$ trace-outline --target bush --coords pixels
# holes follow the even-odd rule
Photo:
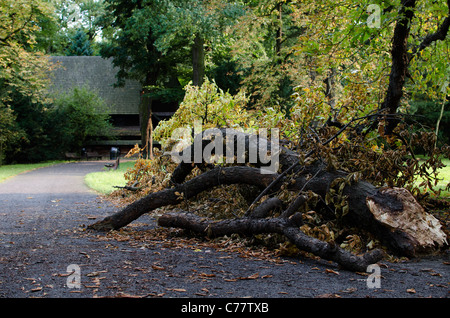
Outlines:
[[[94,92],[85,87],[76,87],[71,92],[58,96],[55,100],[53,106],[52,113],[55,124],[53,134],[59,148],[62,152],[70,151],[79,152],[84,145],[89,141],[96,140],[100,138],[112,138],[112,125],[104,101]]]
[[[55,156],[54,151],[55,147],[51,140],[53,138],[49,134],[49,130],[53,124],[50,110],[44,103],[34,100],[29,96],[26,96],[16,91],[11,94],[10,107],[10,127],[15,133],[9,137],[9,141],[5,144],[4,153],[6,163],[30,163],[48,160]]]
[[[2,165],[5,158],[5,151],[10,148],[13,144],[18,142],[24,133],[18,129],[15,121],[15,117],[13,111],[9,107],[5,105],[0,101],[0,166]]]
[[[11,109],[0,107],[0,131],[3,135],[0,139],[0,158],[4,157],[6,163],[32,163],[61,158],[68,151],[79,152],[88,141],[106,137],[112,138],[111,124],[104,103],[96,93],[85,88],[75,88],[70,92],[56,97],[52,105],[34,101],[30,98],[16,93],[11,100]]]

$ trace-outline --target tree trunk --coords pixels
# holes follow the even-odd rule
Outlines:
[[[196,35],[192,49],[192,55],[193,77],[193,86],[201,86],[204,80],[205,72],[205,67],[204,40],[200,35]]]
[[[346,224],[368,230],[393,252],[398,255],[413,257],[438,251],[442,248],[448,247],[447,237],[439,221],[434,217],[426,212],[415,199],[406,189],[398,188],[390,188],[380,189],[365,181],[358,181],[344,186],[341,197],[347,197],[348,213],[342,216],[342,221]],[[326,201],[327,194],[336,180],[345,180],[347,173],[340,171],[327,171],[316,164],[305,168],[302,174],[296,178],[296,182],[291,188],[306,191],[310,190],[319,195]],[[324,207],[324,214],[331,210]],[[329,207],[334,210],[332,202]]]
[[[388,89],[384,100],[380,108],[383,109],[387,109],[389,114],[396,114],[399,107],[401,99],[403,95],[403,89],[408,71],[409,60],[408,53],[408,39],[410,32],[412,20],[414,16],[414,11],[416,4],[416,0],[401,0],[401,8],[399,12],[400,17],[396,24],[392,41],[391,57],[392,61]],[[399,120],[391,118],[386,122],[388,123],[385,129],[385,134],[391,134],[397,125]]]
[[[152,107],[153,99],[149,95],[150,91],[145,86],[153,85],[153,81],[148,79],[145,84],[143,89],[141,94],[141,98],[139,106],[139,119],[140,123],[141,143],[141,148],[145,148],[146,157],[149,153],[149,150],[151,150],[152,145],[150,145],[150,134],[149,136],[150,125],[152,118]]]

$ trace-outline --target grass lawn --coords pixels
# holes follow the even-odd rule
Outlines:
[[[44,167],[66,162],[68,161],[48,161],[50,162],[45,162],[33,164],[22,164],[4,165],[0,166],[0,182],[1,182],[9,178],[17,175],[21,173]]]
[[[112,192],[117,189],[113,186],[126,186],[126,181],[124,175],[128,168],[133,168],[135,161],[126,161],[124,162],[120,162],[119,168],[116,170],[112,170],[108,171],[105,167],[105,171],[97,172],[90,173],[85,176],[85,182],[88,186],[96,191],[104,194],[108,194]]]

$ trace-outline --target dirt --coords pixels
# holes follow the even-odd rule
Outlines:
[[[144,215],[123,230],[110,233],[87,232],[86,226],[118,210],[112,203],[86,187],[82,180],[87,173],[101,170],[106,162],[96,161],[64,164],[43,168],[19,175],[0,184],[0,298],[90,298],[95,297],[194,298],[198,301],[209,299],[248,297],[273,299],[330,297],[343,298],[415,298],[419,297],[446,298],[450,297],[449,252],[437,256],[394,263],[384,261],[379,264],[379,272],[355,273],[341,269],[335,264],[304,255],[294,258],[277,257],[270,251],[263,252],[255,248],[231,244],[231,239],[211,242],[201,239],[184,236],[177,231],[157,227],[154,216]]]

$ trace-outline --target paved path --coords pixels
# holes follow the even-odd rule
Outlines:
[[[93,297],[131,295],[150,297],[197,297],[201,299],[213,298],[246,297],[290,298],[327,296],[356,297],[449,297],[449,254],[440,257],[394,264],[385,262],[386,266],[381,267],[381,286],[377,288],[368,288],[366,276],[341,270],[333,264],[308,258],[290,259],[282,263],[243,257],[237,253],[222,251],[198,240],[193,240],[188,244],[178,244],[179,238],[174,237],[167,241],[150,240],[143,238],[117,240],[109,235],[85,232],[85,226],[118,210],[110,203],[102,200],[84,185],[83,178],[86,173],[101,170],[105,162],[92,161],[57,165],[40,169],[16,176],[0,184],[0,297],[16,298],[27,297],[59,298],[64,297]],[[67,267],[73,265],[80,271],[80,288],[69,288],[68,279]],[[149,216],[142,216],[134,226],[150,232],[155,228],[155,221]]]

